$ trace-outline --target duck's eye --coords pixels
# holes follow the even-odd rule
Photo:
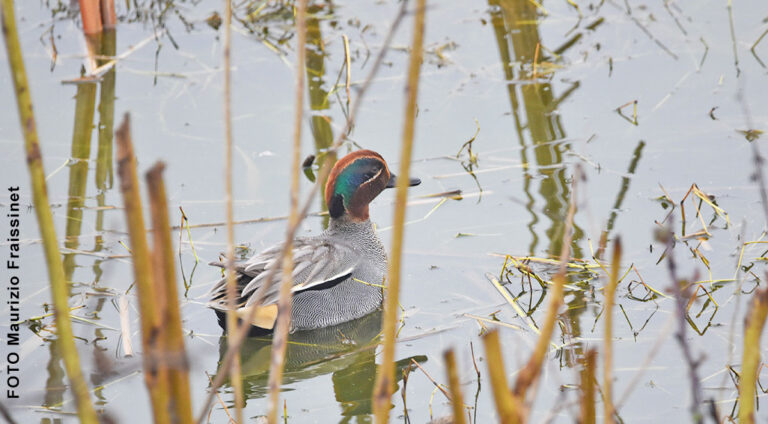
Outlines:
[[[364,174],[364,180],[367,181],[374,177],[376,174],[372,172],[368,172]]]

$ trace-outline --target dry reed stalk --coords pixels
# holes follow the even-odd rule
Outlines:
[[[465,424],[464,409],[463,399],[458,372],[456,366],[455,355],[454,351],[451,349],[444,352],[444,357],[448,378],[449,388],[451,396],[452,409],[453,413],[453,424]]]
[[[90,35],[99,33],[103,30],[102,21],[102,14],[100,6],[100,0],[79,0],[80,9],[83,26],[83,33]]]
[[[494,401],[499,418],[499,422],[505,424],[515,424],[520,422],[520,402],[510,392],[506,377],[506,373],[499,339],[498,330],[494,330],[483,336],[486,354],[486,362],[488,367]]]
[[[570,247],[572,239],[572,233],[573,221],[576,209],[576,186],[581,177],[580,168],[576,167],[573,177],[573,182],[563,239],[559,270],[553,279],[547,312],[544,323],[540,328],[540,334],[533,352],[527,363],[519,373],[517,377],[513,391],[513,395],[521,404],[525,403],[527,390],[535,383],[539,376],[544,358],[553,333],[559,309],[563,303],[564,287],[566,280],[566,272],[570,255]]]
[[[130,134],[130,116],[126,113],[121,124],[116,133],[118,172],[130,238],[134,273],[138,290],[139,307],[141,322],[141,336],[145,382],[147,386],[152,404],[154,423],[170,423],[167,371],[161,361],[164,340],[158,336],[160,332],[160,306],[153,281],[154,279],[147,240],[139,189],[135,158]]]
[[[156,290],[163,295],[158,295],[158,299],[164,299],[162,320],[165,350],[163,354],[168,371],[173,422],[192,423],[191,395],[188,376],[189,365],[185,349],[179,301],[176,284],[175,261],[171,236],[166,191],[163,178],[164,164],[159,161],[145,175],[150,198],[153,239],[153,254]]]
[[[268,385],[270,403],[267,417],[269,424],[277,424],[279,408],[280,389],[282,382],[288,335],[291,326],[293,273],[294,266],[292,253],[293,241],[292,236],[287,236],[285,242],[286,254],[283,258],[282,269],[282,278],[278,303],[278,310],[277,321],[272,343],[270,370]],[[294,115],[294,132],[290,195],[290,210],[287,231],[298,224],[299,216],[299,187],[301,164],[301,141],[304,98],[305,70],[307,27],[306,19],[308,0],[299,0],[296,4],[296,14],[297,52]]]
[[[356,97],[343,130],[339,134],[333,145],[327,150],[327,154],[335,153],[345,140],[366,93],[381,65],[386,52],[391,44],[395,33],[405,15],[407,3],[403,1],[384,41],[383,46]],[[220,369],[225,370],[231,367],[238,353],[239,347],[245,339],[250,329],[250,324],[262,302],[264,293],[271,287],[271,283],[263,286],[263,290],[257,290],[253,303],[247,312],[241,324],[234,333],[229,330],[228,337],[233,337],[233,343],[227,350],[221,363]],[[200,413],[195,421],[199,424],[204,422],[209,409],[216,396],[216,390],[223,384],[227,374],[225,371],[216,374]],[[319,190],[320,184],[315,184],[307,195],[301,209],[296,225],[290,226],[287,232],[286,238],[293,239],[301,222],[308,214],[314,197]],[[316,180],[320,182],[325,181],[330,173],[331,167],[326,160],[317,175]],[[272,268],[266,272],[265,281],[271,282],[276,269]],[[287,251],[284,246],[280,253],[280,261],[286,255]]]
[[[609,281],[607,285],[604,289],[605,302],[604,317],[605,315],[604,348],[603,391],[604,403],[604,422],[608,424],[614,423],[614,412],[612,382],[613,356],[612,334],[613,326],[613,317],[612,313],[615,297],[615,293],[618,283],[619,277],[619,273],[622,251],[621,241],[617,238],[614,242]]]
[[[108,30],[114,29],[116,25],[116,15],[115,11],[114,0],[100,0],[101,21],[103,26],[103,29]]]
[[[597,352],[595,349],[591,349],[586,352],[584,359],[584,368],[581,373],[581,384],[582,396],[580,404],[581,412],[581,417],[580,424],[593,424],[596,422],[595,405],[595,375]]]
[[[121,329],[122,344],[124,354],[127,358],[134,355],[131,338],[129,308],[128,298],[125,294],[120,294],[118,302],[119,316]]]
[[[751,424],[755,422],[755,409],[756,387],[760,362],[760,340],[765,323],[768,316],[768,289],[756,290],[752,306],[747,315],[745,322],[742,368],[739,383],[739,422],[743,424]],[[768,278],[768,272],[765,277]]]
[[[414,22],[412,48],[410,56],[406,92],[407,97],[400,163],[396,192],[392,241],[386,285],[383,324],[383,348],[382,363],[378,370],[373,392],[373,410],[375,421],[380,424],[389,422],[390,401],[394,387],[396,328],[398,318],[399,302],[400,271],[403,240],[403,235],[412,150],[421,64],[422,60],[426,4],[426,0],[417,0]]]
[[[236,423],[244,423],[242,410],[244,406],[243,391],[241,376],[241,360],[239,351],[231,335],[233,329],[237,328],[236,301],[237,295],[236,280],[234,266],[234,242],[232,170],[232,158],[233,152],[231,106],[231,40],[232,0],[225,0],[223,56],[224,68],[224,115],[225,137],[225,193],[227,232],[226,270],[227,288],[226,292],[227,302],[226,324],[227,330],[227,343],[228,349],[233,349],[235,353],[231,366],[222,369],[225,375],[229,370],[230,382],[234,390]],[[250,321],[242,323],[249,325]]]
[[[44,250],[50,283],[57,333],[57,339],[66,371],[76,403],[78,416],[81,423],[96,424],[98,419],[90,398],[88,388],[81,371],[79,358],[69,316],[68,291],[45,182],[45,177],[30,92],[17,30],[12,0],[1,0],[0,5],[1,25],[7,51],[7,55],[14,86],[22,133],[24,137],[26,157],[31,181],[33,202]]]

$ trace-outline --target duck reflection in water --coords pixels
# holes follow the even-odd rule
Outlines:
[[[372,413],[371,399],[377,368],[375,357],[381,326],[382,311],[378,310],[361,318],[330,327],[325,327],[307,331],[297,331],[289,335],[283,381],[284,388],[311,380],[322,375],[331,374],[334,394],[341,408],[342,422],[349,422],[354,417],[362,417]],[[250,337],[245,340],[241,350],[243,391],[245,400],[265,398],[268,393],[268,383],[272,337]],[[402,370],[408,367],[412,360],[421,363],[428,361],[426,356],[417,355],[399,360],[396,365],[397,384],[403,376]],[[220,354],[219,367],[226,354],[227,346],[226,337],[221,337],[219,345]]]

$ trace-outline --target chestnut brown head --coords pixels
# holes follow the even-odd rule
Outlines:
[[[385,189],[395,186],[395,176],[390,172],[384,159],[377,153],[370,150],[360,150],[349,154],[340,159],[334,166],[327,181],[325,189],[325,198],[331,218],[338,218],[346,214],[355,220],[365,221],[369,218],[368,204]],[[420,184],[420,180],[414,178],[408,182],[412,186]]]

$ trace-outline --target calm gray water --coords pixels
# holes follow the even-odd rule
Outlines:
[[[624,422],[688,422],[690,393],[687,370],[674,335],[676,318],[673,299],[651,294],[637,283],[640,279],[664,294],[671,286],[666,260],[656,264],[665,248],[653,234],[670,211],[663,192],[679,203],[694,182],[728,214],[730,225],[709,206],[688,196],[684,231],[678,206],[673,213],[674,232],[680,237],[700,232],[704,221],[711,236],[684,238],[674,250],[679,276],[701,282],[715,302],[699,291],[690,311],[685,338],[702,361],[699,369],[705,399],[713,399],[721,417],[731,414],[737,393],[727,366],[740,367],[743,318],[751,289],[765,280],[765,244],[748,244],[739,273],[738,262],[743,241],[765,240],[766,223],[754,174],[753,143],[766,155],[765,136],[749,142],[743,131],[768,128],[768,39],[749,50],[767,29],[765,6],[756,0],[734,2],[731,27],[725,2],[578,2],[579,11],[564,1],[543,3],[543,11],[530,0],[430,2],[412,172],[424,182],[410,192],[401,303],[405,313],[396,355],[403,368],[413,357],[439,382],[447,382],[441,352],[456,348],[465,400],[479,424],[496,420],[480,334],[496,325],[467,316],[495,319],[521,328],[500,327],[509,379],[523,366],[537,337],[485,277],[501,274],[506,255],[548,258],[559,254],[575,167],[586,177],[577,187],[573,255],[592,263],[603,231],[609,240],[621,236],[624,248],[622,268],[636,267],[619,286],[614,317],[614,397]],[[150,410],[138,356],[125,357],[117,301],[133,283],[117,177],[111,169],[108,106],[113,105],[115,123],[129,111],[140,172],[159,160],[167,162],[166,180],[173,223],[181,222],[180,206],[193,225],[224,222],[222,67],[221,36],[205,19],[224,7],[219,1],[176,2],[117,4],[119,22],[114,55],[136,47],[100,85],[61,84],[80,75],[86,51],[77,13],[66,3],[19,1],[16,6],[54,214],[72,290],[74,324],[85,374],[98,405],[120,422],[150,422]],[[287,215],[295,50],[290,10],[246,2],[237,6],[233,43],[235,220],[277,217]],[[379,51],[399,4],[393,0],[313,5],[308,51],[309,85],[302,154],[316,153],[344,128],[347,90],[334,86],[344,61],[342,34],[350,37],[352,99]],[[307,335],[290,352],[284,392],[290,423],[368,422],[377,350],[358,350],[378,333],[378,315],[338,330]],[[580,361],[587,349],[602,347],[604,271],[574,274],[574,287],[565,294],[568,308],[556,330],[531,415],[532,422],[574,422],[578,414]],[[206,264],[226,248],[223,226],[191,229],[198,265],[186,232],[181,235],[181,274],[189,289],[180,286],[195,408],[198,412],[220,358],[220,331],[204,296],[220,272]],[[6,402],[19,422],[75,422],[73,403],[53,336],[53,318],[45,316],[22,330],[21,400]],[[396,168],[399,155],[411,19],[407,16],[366,99],[350,137],[356,145],[378,151]],[[21,186],[23,206],[32,202],[8,66],[0,66],[0,180],[3,186]],[[22,317],[26,319],[48,314],[49,291],[33,212],[23,209]],[[265,414],[267,341],[251,340],[243,356],[248,418]],[[412,423],[450,414],[450,405],[419,370],[414,370],[405,391]],[[537,324],[544,314],[543,290],[513,269],[504,286]],[[286,223],[278,221],[237,225],[236,239],[257,251],[281,240]],[[394,192],[386,192],[374,202],[371,213],[389,247]],[[129,292],[133,347],[140,351],[136,303]],[[392,422],[404,420],[403,400],[400,391],[393,396]],[[324,228],[322,218],[308,218],[300,232],[314,235]],[[479,127],[472,164],[466,151],[455,155]],[[469,344],[473,342],[483,384],[477,384]],[[216,403],[210,422],[226,422],[224,408]],[[554,267],[531,263],[537,274],[550,278]],[[462,190],[462,199],[424,196],[455,190]],[[222,401],[232,406],[233,392],[228,385],[221,390]],[[96,369],[96,356],[111,360],[109,370]],[[2,311],[0,321],[5,331],[10,317]]]

